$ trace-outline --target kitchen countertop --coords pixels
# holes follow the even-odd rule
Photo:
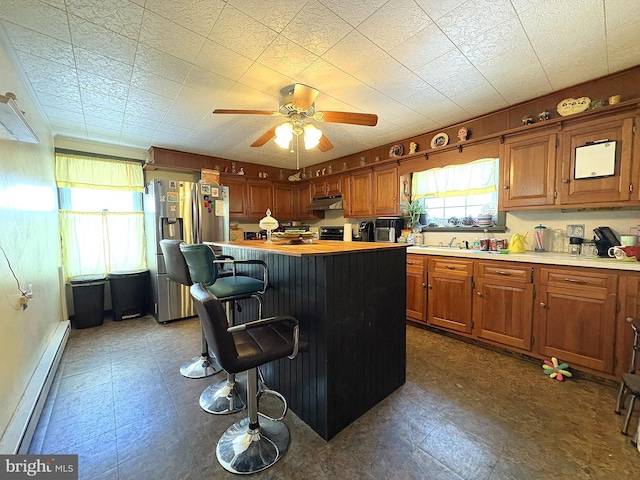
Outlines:
[[[475,250],[432,246],[411,246],[407,248],[407,254],[418,254],[458,257],[477,259],[518,262],[566,266],[599,268],[608,269],[632,271],[640,271],[640,262],[627,260],[622,261],[611,258],[603,258],[585,259],[581,257],[573,257],[567,253],[539,252],[530,251],[520,254],[502,254],[495,252],[484,252]]]
[[[258,250],[290,256],[300,257],[311,256],[345,254],[349,253],[376,250],[398,248],[407,248],[406,244],[375,242],[349,242],[325,240],[314,240],[310,243],[306,243],[298,245],[289,245],[284,241],[276,241],[270,244],[263,240],[251,240],[247,241],[223,242],[203,242],[206,244],[210,244],[222,247],[228,246],[253,250]]]

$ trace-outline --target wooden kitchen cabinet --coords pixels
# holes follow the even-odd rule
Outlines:
[[[400,211],[399,200],[399,184],[398,167],[395,165],[382,167],[373,168],[373,213],[377,216],[382,216],[399,215]]]
[[[265,180],[248,180],[247,183],[248,213],[248,218],[260,219],[265,218],[267,209],[274,211],[272,182]]]
[[[245,178],[225,177],[221,179],[221,184],[229,188],[229,215],[230,219],[239,219],[246,218],[248,213],[247,190],[247,184]]]
[[[531,133],[510,137],[500,146],[501,180],[501,210],[507,210],[528,207],[550,206],[554,204],[555,197],[556,154],[557,134],[548,131],[544,132]]]
[[[294,217],[297,220],[315,220],[324,218],[324,211],[310,211],[306,209],[312,202],[311,186],[309,182],[303,182],[297,184],[295,188]]]
[[[616,341],[614,374],[618,379],[621,378],[623,372],[629,372],[632,351],[633,339],[633,332],[630,323],[633,319],[640,318],[640,275],[636,273],[629,273],[619,278],[619,288],[618,292],[621,309],[616,320],[616,329],[615,333]]]
[[[558,167],[558,178],[559,204],[564,205],[577,205],[625,202],[631,199],[631,178],[634,118],[617,116],[613,118],[608,117],[572,125],[563,132],[561,141],[562,149],[562,159]],[[576,148],[603,140],[616,141],[616,147],[615,170],[613,175],[604,177],[578,179],[574,179]]]
[[[534,307],[538,323],[538,330],[535,336],[537,352],[547,357],[556,357],[561,361],[606,373],[612,373],[614,366],[614,348],[616,321],[617,287],[617,275],[592,270],[573,268],[546,268],[540,268],[540,286]]]
[[[406,316],[410,319],[422,323],[426,323],[427,289],[427,263],[428,259],[422,255],[412,254],[408,254],[406,262]]]
[[[527,351],[531,349],[534,291],[534,267],[506,262],[489,262],[477,261],[474,270],[475,292],[473,303],[473,333],[475,337],[493,342]]]
[[[342,194],[342,175],[332,175],[328,176],[316,177],[310,180],[312,198],[338,195]]]
[[[351,174],[348,181],[347,205],[344,209],[344,217],[370,217],[374,215],[374,211],[372,201],[372,178],[373,174],[371,169],[360,172]]]
[[[276,219],[289,220],[295,218],[295,211],[296,193],[294,187],[291,185],[274,183],[272,188],[273,190],[273,215]]]
[[[473,261],[464,259],[447,257],[429,257],[428,282],[427,323],[434,326],[465,333],[471,333],[472,289]]]

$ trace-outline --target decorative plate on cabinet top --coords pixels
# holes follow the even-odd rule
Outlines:
[[[558,113],[562,116],[566,116],[582,112],[588,109],[591,103],[591,99],[588,97],[580,97],[578,98],[568,98],[563,100],[557,105],[557,109]]]
[[[390,158],[403,156],[402,155],[404,150],[402,145],[401,144],[397,144],[392,146],[389,152],[389,154]]]
[[[447,134],[443,132],[437,134],[432,138],[431,143],[431,148],[435,148],[447,145],[449,141],[449,138]]]

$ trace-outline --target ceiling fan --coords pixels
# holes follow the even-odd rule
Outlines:
[[[289,148],[293,151],[291,143],[295,135],[297,141],[302,134],[307,149],[317,146],[322,153],[334,147],[324,134],[311,123],[305,122],[309,119],[321,122],[341,123],[368,126],[376,126],[378,118],[376,114],[328,111],[320,112],[315,109],[315,100],[320,92],[315,88],[302,84],[296,84],[287,86],[280,90],[279,111],[254,110],[216,109],[213,114],[244,114],[278,116],[287,117],[287,121],[271,128],[251,144],[251,147],[261,147],[274,137],[277,144],[283,148]]]

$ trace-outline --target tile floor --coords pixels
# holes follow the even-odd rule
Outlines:
[[[289,411],[286,419],[293,443],[283,459],[270,469],[254,477],[273,479],[536,479],[640,479],[640,454],[619,431],[623,419],[613,413],[617,389],[585,380],[553,381],[544,375],[539,364],[513,358],[408,325],[407,383],[327,443]],[[80,479],[207,479],[238,478],[222,469],[215,459],[215,444],[224,429],[241,415],[216,416],[205,413],[198,405],[198,398],[203,389],[223,374],[199,380],[187,379],[178,374],[181,363],[197,353],[201,334],[197,318],[159,325],[150,316],[115,323],[107,319],[101,327],[72,331],[58,371],[30,449],[30,453],[79,453]]]

